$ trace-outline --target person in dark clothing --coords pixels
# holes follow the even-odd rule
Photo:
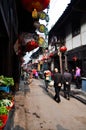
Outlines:
[[[62,74],[58,72],[58,69],[56,67],[54,70],[55,72],[53,76],[54,83],[55,93],[54,100],[58,102],[58,103],[61,102],[60,96],[60,92],[62,84]]]
[[[64,97],[68,99],[69,101],[70,99],[70,86],[72,79],[72,74],[67,70],[66,69],[63,75],[64,88]]]

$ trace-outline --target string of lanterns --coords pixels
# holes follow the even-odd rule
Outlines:
[[[37,11],[35,8],[32,12],[32,16],[34,19],[38,19],[41,20],[39,19],[44,20],[46,21],[46,25],[42,24],[40,24],[40,22],[38,20],[34,22],[34,26],[36,27],[37,31],[41,32],[39,33],[44,33],[44,37],[40,36],[39,35],[38,42],[39,46],[44,48],[48,47],[48,30],[47,25],[48,27],[49,18],[48,13],[49,7],[48,5],[47,12],[46,14],[44,11],[38,12]]]
[[[48,27],[49,18],[48,13],[50,0],[21,0],[22,4],[22,5],[27,11],[32,12],[32,18],[35,19],[33,24],[38,32],[44,34],[44,37],[43,37],[39,35],[38,35],[36,39],[36,43],[38,43],[38,46],[41,47],[45,48],[48,47],[48,30],[47,25]],[[39,20],[45,20],[46,21],[46,25],[40,23]],[[47,13],[46,13],[42,10],[47,9]]]

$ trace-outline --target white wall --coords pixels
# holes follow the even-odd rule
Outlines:
[[[71,25],[70,23],[67,27],[66,25],[66,44],[67,50],[70,50],[83,45],[86,45],[86,20],[82,21],[84,20],[82,18],[81,25],[81,33],[79,35],[72,37]]]
[[[83,18],[81,22],[82,23],[81,30],[81,35],[82,45],[86,45],[86,16],[84,17]]]
[[[73,40],[72,44],[73,48],[75,48],[81,46],[81,40],[80,35],[78,35],[72,38],[72,42]]]
[[[86,45],[86,32],[83,32],[81,35],[82,41],[82,45]]]
[[[71,24],[67,25],[65,29],[66,31],[66,44],[67,50],[71,50],[73,48],[72,45],[72,35],[71,31],[72,33],[71,28]]]

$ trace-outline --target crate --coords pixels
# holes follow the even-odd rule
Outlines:
[[[10,86],[0,86],[0,92],[1,90],[6,92],[9,93],[10,91]]]

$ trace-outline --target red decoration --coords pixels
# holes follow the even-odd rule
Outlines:
[[[47,56],[43,56],[41,60],[42,61],[47,60],[49,58]]]
[[[14,101],[12,101],[12,105],[10,106],[6,106],[7,110],[11,110],[14,106]]]
[[[49,57],[53,57],[54,54],[52,53],[50,53]]]
[[[39,12],[47,8],[50,2],[50,0],[20,0],[22,1],[22,5],[23,5],[25,9],[31,12],[34,10],[32,9],[35,9]]]
[[[2,130],[5,126],[7,122],[8,118],[8,115],[0,115],[0,119],[2,122],[3,123],[1,127],[0,125],[0,130]]]
[[[71,59],[74,61],[77,61],[78,58],[75,56]]]
[[[38,47],[38,43],[34,41],[31,41],[27,43],[26,46],[26,52],[29,52],[37,48]]]
[[[64,52],[68,49],[64,46],[62,46],[60,49],[61,52]]]

